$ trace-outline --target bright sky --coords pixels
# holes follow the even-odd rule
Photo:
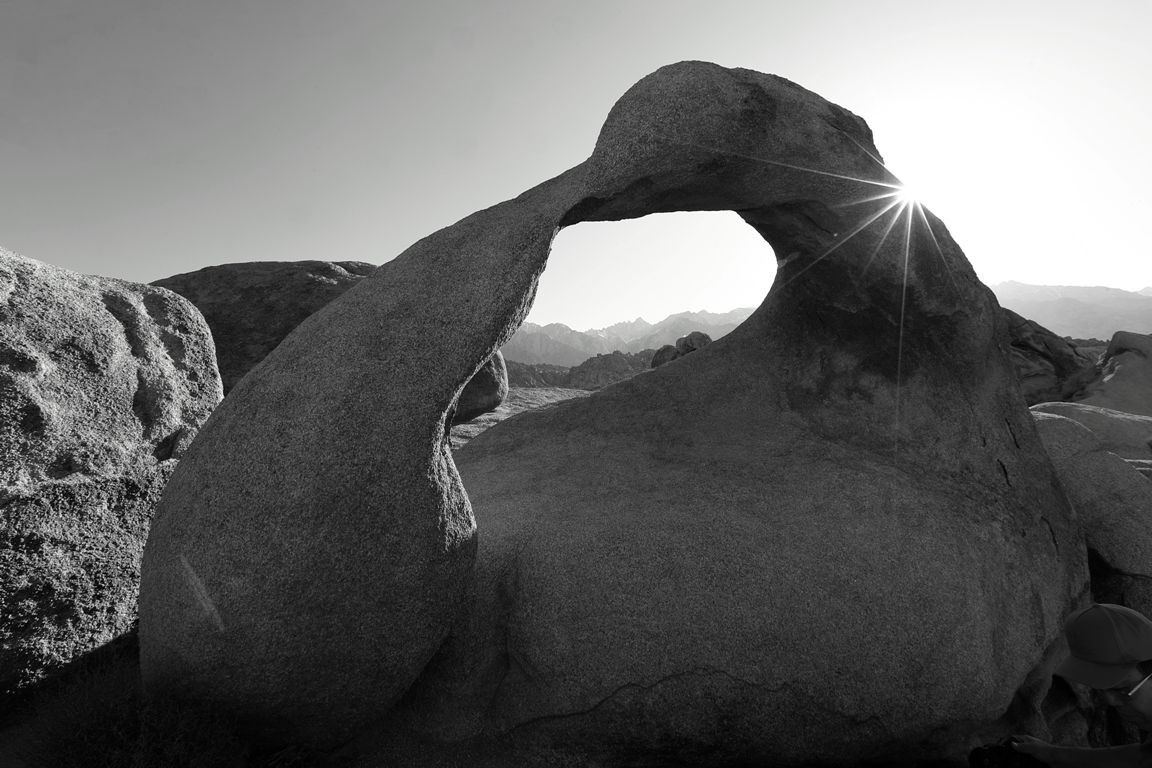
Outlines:
[[[636,80],[666,63],[696,58],[783,75],[866,118],[889,167],[946,223],[983,280],[1143,288],[1152,284],[1152,259],[1146,233],[1152,172],[1152,3],[1147,0],[844,1],[526,0],[388,2],[373,0],[0,0],[0,244],[27,256],[85,272],[145,281],[224,262],[304,259],[388,261],[422,236],[537,184],[586,158],[611,104]],[[757,305],[775,271],[770,250],[732,213],[652,216],[634,223],[577,225],[559,235],[531,319],[584,329],[642,315],[653,322],[672,312]]]

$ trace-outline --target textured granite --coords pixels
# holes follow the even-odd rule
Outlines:
[[[0,250],[0,631],[0,711],[5,709],[2,699],[129,629],[135,620],[140,561],[152,511],[173,468],[222,395],[209,330],[194,306],[167,290],[113,279],[83,275]]]
[[[978,728],[995,726],[1059,632],[1061,619],[1086,590],[1087,574],[1080,536],[1014,380],[1003,315],[941,223],[930,213],[880,216],[890,184],[864,120],[779,77],[691,61],[663,68],[635,84],[612,108],[589,160],[536,187],[428,236],[307,320],[233,390],[175,471],[145,552],[140,629],[143,681],[150,696],[176,689],[224,702],[269,738],[335,744],[393,710],[391,723],[371,729],[387,745],[415,733],[426,753],[437,740],[500,737],[618,764],[638,755],[710,764],[736,760],[782,764],[910,754],[957,756]],[[776,282],[761,308],[735,332],[699,351],[583,398],[508,420],[475,438],[452,459],[444,420],[461,387],[524,320],[558,227],[665,211],[734,209],[770,243],[779,260]]]

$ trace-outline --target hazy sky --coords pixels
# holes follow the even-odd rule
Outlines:
[[[343,0],[0,0],[0,245],[30,257],[87,272],[145,281],[224,262],[303,259],[387,261],[426,234],[534,185],[586,159],[610,105],[636,80],[666,63],[696,58],[783,75],[866,118],[887,163],[947,225],[985,282],[1105,285],[1133,290],[1152,285],[1152,252],[1146,234],[1152,164],[1152,1],[963,2],[647,0],[401,2]],[[684,309],[725,310],[759,303],[775,271],[771,250],[732,213],[655,215],[635,222],[577,225],[559,235],[531,319],[588,328],[642,315],[652,321]]]

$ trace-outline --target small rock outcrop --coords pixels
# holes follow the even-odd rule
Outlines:
[[[564,381],[564,386],[573,389],[596,390],[627,379],[650,368],[652,349],[636,353],[626,353],[618,351],[593,357],[570,369]]]
[[[1141,334],[1121,331],[1114,334],[1097,368],[1095,377],[1085,383],[1072,398],[1075,402],[1143,416],[1152,418],[1152,334]]]
[[[1089,429],[1073,419],[1033,409],[1040,437],[1056,469],[1058,478],[1080,519],[1088,549],[1093,595],[1096,601],[1122,604],[1152,616],[1152,485],[1130,464],[1105,448],[1101,440]]]
[[[1087,569],[1079,532],[1014,380],[1003,316],[942,223],[926,209],[899,209],[879,196],[895,186],[862,119],[783,78],[700,62],[664,67],[635,85],[612,107],[589,160],[529,190],[427,236],[302,323],[231,391],[180,463],[164,495],[145,553],[141,591],[141,672],[149,696],[171,691],[225,703],[242,723],[268,739],[333,744],[380,720],[428,750],[445,741],[494,738],[618,766],[636,754],[706,764],[790,764],[958,757],[974,729],[994,727],[1059,636],[1061,621],[1086,591]],[[451,455],[446,416],[467,381],[524,321],[557,228],[671,210],[735,210],[778,254],[777,279],[760,308],[734,332],[678,361],[591,394],[505,420]]]
[[[0,250],[0,604],[0,698],[17,692],[76,657],[128,630],[134,622],[141,556],[153,509],[172,469],[222,395],[211,338],[204,320],[190,303],[167,290],[113,279],[83,275]]]
[[[674,345],[666,345],[657,350],[651,361],[651,368],[657,368],[671,361],[703,348],[712,343],[711,337],[701,331],[694,331],[677,339]]]
[[[376,265],[355,261],[306,261],[286,262],[262,261],[216,265],[158,280],[151,284],[171,290],[190,300],[202,313],[212,331],[225,394],[306,318],[354,286],[377,269]],[[508,391],[507,373],[500,353],[496,352],[463,390],[452,423],[462,423],[496,408]]]
[[[1035,322],[1027,319],[1008,309],[1003,309],[1007,322],[1011,344],[1010,351],[1025,401],[1028,405],[1044,402],[1065,400],[1084,385],[1095,373],[1093,358],[1079,350],[1076,346]]]
[[[558,365],[535,363],[526,363],[505,359],[510,388],[527,388],[566,387],[569,367]]]

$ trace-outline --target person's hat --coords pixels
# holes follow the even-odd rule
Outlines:
[[[1120,685],[1131,672],[1131,667],[1138,662],[1152,659],[1152,622],[1141,613],[1119,605],[1094,603],[1071,614],[1065,625],[1064,631],[1071,655],[1054,671],[1069,680],[1099,689],[1111,688]]]

